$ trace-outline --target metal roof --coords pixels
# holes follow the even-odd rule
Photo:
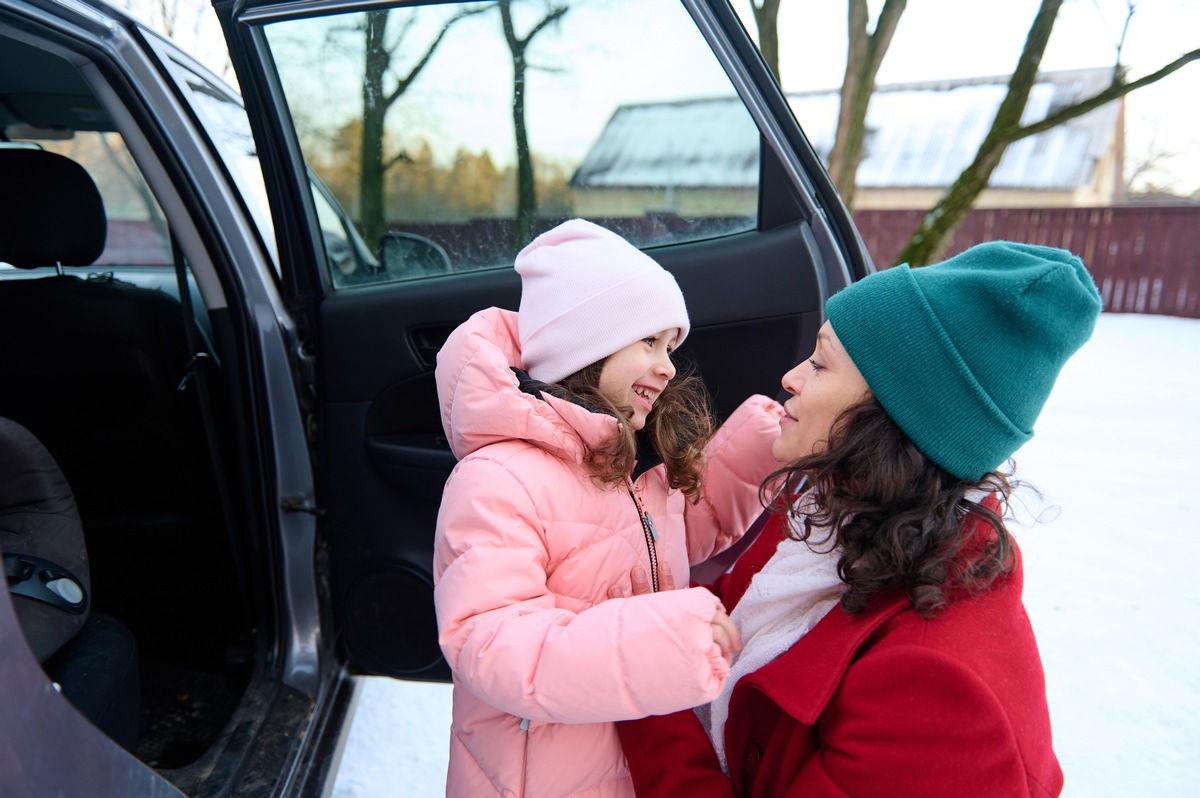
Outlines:
[[[687,188],[732,188],[754,185],[758,179],[759,134],[741,102],[734,97],[619,106],[572,178],[572,186],[594,188],[682,187]],[[1009,77],[1001,77],[877,86],[867,115],[867,151],[858,173],[858,188],[947,187],[973,159],[1005,94]],[[1088,185],[1096,163],[1110,145],[1118,120],[1119,104],[1115,102],[1049,130],[1010,145],[989,184],[993,187],[1044,190],[1072,190]],[[1022,122],[1041,120],[1051,111],[1097,93],[1111,83],[1111,68],[1044,73],[1032,88]],[[837,90],[788,95],[789,104],[813,146],[824,159],[832,147],[839,104]]]

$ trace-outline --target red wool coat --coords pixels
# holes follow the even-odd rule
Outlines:
[[[903,595],[880,596],[858,617],[836,607],[791,649],[766,666],[740,679],[731,697],[726,732],[729,775],[724,774],[703,728],[691,710],[617,724],[638,797],[749,796],[754,798],[854,796],[975,798],[1060,795],[1064,778],[1052,748],[1043,672],[1034,636],[1021,599],[1023,577],[1018,553],[1016,569],[981,596],[958,599],[930,621],[919,617]],[[767,563],[785,530],[777,516],[714,588],[730,611],[746,590],[753,575]],[[982,522],[968,520],[964,535],[985,534]]]

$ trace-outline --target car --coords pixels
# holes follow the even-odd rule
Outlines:
[[[0,419],[5,419],[0,535],[10,589],[0,601],[0,795],[249,796],[317,795],[329,785],[351,716],[357,675],[448,682],[437,639],[430,563],[441,488],[455,462],[443,434],[433,375],[438,349],[455,326],[488,305],[516,309],[521,289],[512,258],[534,234],[578,215],[618,231],[676,275],[694,326],[682,354],[695,363],[723,417],[750,393],[779,394],[778,377],[812,349],[828,295],[874,269],[852,220],[735,11],[723,0],[619,0],[595,4],[214,0],[239,88],[233,88],[171,42],[103,0],[0,0]],[[678,114],[667,154],[640,146],[667,102]],[[735,97],[741,110],[733,123],[706,124],[705,101]],[[694,159],[696,153],[744,152],[748,140],[756,157]]]

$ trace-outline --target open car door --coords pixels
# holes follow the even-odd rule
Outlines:
[[[733,9],[719,0],[613,0],[603,3],[460,3],[215,0],[251,122],[266,183],[287,299],[300,325],[300,378],[318,483],[316,504],[296,509],[317,514],[320,578],[327,586],[338,649],[354,671],[428,681],[450,678],[437,644],[431,571],[434,530],[442,486],[455,462],[443,436],[434,382],[436,355],[450,330],[488,305],[516,309],[521,289],[513,257],[533,236],[568,218],[584,217],[622,233],[676,275],[689,307],[693,331],[680,354],[696,363],[723,417],[751,393],[778,394],[780,376],[812,349],[826,297],[871,268],[851,220]]]

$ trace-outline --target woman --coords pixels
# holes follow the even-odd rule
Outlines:
[[[1053,753],[1041,660],[1021,598],[1022,574],[1019,553],[1001,518],[1011,486],[1000,468],[1026,440],[1065,360],[1091,335],[1101,300],[1080,259],[1060,249],[996,241],[973,248],[943,263],[915,270],[904,265],[872,275],[831,297],[814,356],[782,378],[790,397],[773,453],[788,465],[767,486],[784,484],[790,501],[714,589],[740,630],[743,647],[719,698],[696,710],[617,724],[639,796],[1051,796],[1060,794],[1063,774]]]

